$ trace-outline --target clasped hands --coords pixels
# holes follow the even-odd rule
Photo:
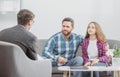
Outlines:
[[[93,60],[88,62],[83,65],[86,66],[93,66],[93,65],[98,63],[99,61],[99,59],[95,59]]]
[[[61,64],[65,64],[68,60],[66,58],[62,57],[58,57],[58,62]]]

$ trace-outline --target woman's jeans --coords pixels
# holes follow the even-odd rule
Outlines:
[[[96,64],[92,66],[105,66],[107,65],[103,62],[99,62]],[[91,75],[90,76],[91,72],[83,72],[83,77],[90,77]],[[94,76],[96,77],[100,77],[99,72],[100,71],[94,71]]]

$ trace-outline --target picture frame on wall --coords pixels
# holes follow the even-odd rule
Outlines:
[[[20,10],[21,4],[21,0],[0,0],[0,12],[1,14],[12,13],[16,13]]]

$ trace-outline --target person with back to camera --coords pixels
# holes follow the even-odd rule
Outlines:
[[[108,62],[109,58],[106,54],[107,50],[106,47],[107,45],[105,35],[104,35],[100,26],[97,22],[90,22],[88,25],[85,38],[83,41],[82,48],[82,56],[84,60],[84,66],[104,66],[108,65]],[[99,73],[97,70],[95,73],[95,77],[99,77]],[[86,77],[88,77],[87,75]]]
[[[80,45],[81,45],[83,38],[82,36],[76,34],[71,32],[74,28],[74,22],[72,18],[66,17],[68,18],[64,18],[62,22],[62,31],[57,33],[51,37],[50,37],[46,43],[44,48],[43,51],[42,55],[46,58],[52,59],[52,63],[53,67],[58,66],[81,66],[83,65],[83,61],[82,57],[78,56],[75,56],[75,52],[76,53],[79,46]],[[75,71],[77,72],[73,72],[74,77],[81,77],[81,72]]]
[[[34,35],[30,32],[29,31],[29,30],[33,24],[34,22],[34,20],[33,20],[35,16],[32,12],[26,9],[22,9],[18,12],[17,17],[18,25],[15,26],[10,28],[5,29],[0,32],[0,41],[3,41],[12,43],[17,45],[20,46],[28,57],[33,60],[37,60],[38,59],[37,55],[38,47],[38,41],[35,35]]]

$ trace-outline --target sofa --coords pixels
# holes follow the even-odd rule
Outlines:
[[[108,39],[107,42],[109,45],[110,49],[113,49],[116,44],[119,49],[120,47],[120,41],[116,40]],[[63,76],[63,72],[58,70],[57,67],[53,67],[52,70],[52,77],[62,77]],[[39,40],[40,44],[40,52],[37,52],[41,55],[42,55],[42,51],[46,41],[48,40],[46,39],[41,39]],[[82,55],[81,51],[82,53],[81,47],[81,45],[78,49],[77,54],[76,52],[77,57],[78,55],[81,56]],[[106,76],[108,74],[105,72],[101,72],[103,73],[99,75],[101,75],[101,77],[109,77],[111,76]],[[103,76],[103,75],[104,75],[104,76]]]
[[[18,46],[14,44],[6,42],[0,41],[0,77],[51,77],[52,68],[51,61],[47,59],[42,60],[38,61],[36,60],[32,60],[27,57],[22,49]]]

